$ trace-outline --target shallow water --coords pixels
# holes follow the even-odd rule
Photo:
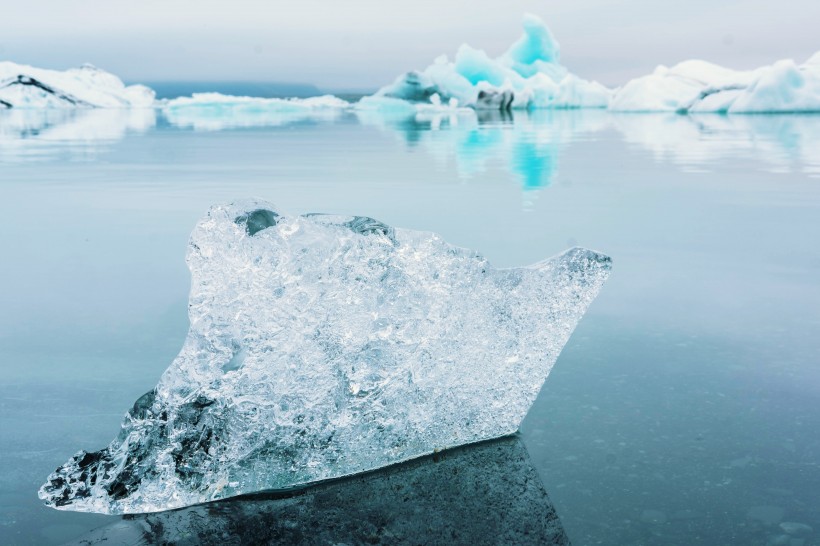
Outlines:
[[[175,355],[185,337],[188,276],[184,261],[187,237],[198,217],[213,203],[258,195],[295,214],[314,211],[372,216],[392,225],[439,232],[448,242],[482,251],[497,267],[529,264],[577,243],[613,256],[613,275],[570,340],[522,428],[523,442],[570,540],[576,544],[820,544],[820,334],[820,116],[713,116],[621,115],[584,111],[508,116],[433,116],[413,119],[346,113],[235,118],[169,117],[150,111],[0,112],[0,251],[0,544],[51,544],[69,540],[113,521],[110,517],[60,512],[42,507],[35,493],[49,472],[79,449],[98,449],[114,438],[124,411],[153,385]],[[814,530],[784,526],[796,534],[787,536],[780,523],[801,522]]]

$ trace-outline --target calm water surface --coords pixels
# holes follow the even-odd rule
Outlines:
[[[111,517],[60,512],[42,507],[35,493],[48,474],[78,449],[100,449],[116,435],[122,415],[138,396],[152,388],[185,339],[188,278],[184,257],[189,230],[211,204],[252,196],[270,200],[286,211],[369,215],[396,226],[437,232],[454,244],[479,250],[498,266],[523,266],[578,244],[613,256],[613,275],[570,340],[522,428],[522,441],[573,544],[820,544],[820,116],[697,117],[569,112],[508,117],[463,115],[408,118],[342,113],[308,117],[276,115],[224,118],[146,112],[0,112],[0,530],[0,544],[58,544],[116,520]]]

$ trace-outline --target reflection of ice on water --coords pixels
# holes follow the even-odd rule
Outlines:
[[[602,130],[606,126],[607,114],[597,110],[544,111],[531,112],[508,112],[460,110],[456,112],[437,112],[383,116],[370,112],[357,114],[362,123],[392,129],[401,134],[408,145],[421,147],[441,164],[446,165],[453,159],[460,177],[468,180],[499,166],[514,174],[522,189],[532,198],[535,190],[549,186],[556,175],[560,155],[565,147],[588,134]]]
[[[803,172],[811,176],[820,176],[820,115],[737,115],[705,114],[694,116],[671,114],[615,114],[593,110],[517,112],[512,118],[488,114],[449,116],[434,123],[424,119],[389,120],[382,125],[402,132],[409,144],[419,143],[432,155],[445,164],[453,156],[460,176],[467,179],[486,171],[496,162],[515,175],[525,192],[549,186],[556,173],[560,156],[566,147],[608,129],[618,130],[629,145],[652,152],[657,161],[671,161],[685,170],[708,170],[727,160],[742,159],[761,162],[768,172]]]
[[[747,159],[763,163],[769,172],[803,172],[812,176],[820,176],[820,115],[735,115],[705,114],[688,116],[667,114],[650,115],[644,114],[612,115],[612,123],[622,134],[627,143],[651,151],[657,161],[670,161],[684,168],[709,168],[727,159]]]
[[[94,531],[74,542],[85,545],[121,543],[182,544],[358,544],[369,543],[392,544],[527,544],[568,545],[569,539],[519,437],[507,438],[466,446],[374,472],[316,485],[300,492],[281,494],[258,494],[166,512],[128,517]]]
[[[758,162],[769,172],[800,172],[820,178],[820,115],[620,114],[597,110],[544,110],[529,112],[474,111],[462,108],[433,107],[399,111],[355,110],[319,99],[316,103],[267,100],[220,104],[194,104],[183,107],[166,106],[163,110],[139,109],[108,110],[54,109],[0,111],[0,161],[13,161],[67,153],[73,156],[94,155],[130,133],[143,133],[166,124],[182,130],[213,131],[284,127],[298,123],[330,124],[358,119],[361,124],[396,132],[408,146],[420,148],[444,165],[454,163],[460,178],[466,181],[500,168],[512,174],[522,189],[527,202],[555,180],[561,154],[579,140],[593,139],[604,130],[617,130],[630,146],[651,152],[657,161],[670,161],[684,170],[701,171],[719,167],[719,163],[737,159]]]
[[[81,155],[93,154],[100,151],[100,147],[119,141],[129,133],[143,133],[155,127],[156,123],[156,112],[152,109],[135,109],[12,109],[0,112],[0,160],[19,160],[34,159],[66,151]]]

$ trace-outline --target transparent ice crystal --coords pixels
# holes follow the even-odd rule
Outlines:
[[[190,331],[178,356],[162,376],[156,388],[140,397],[125,417],[118,437],[98,453],[81,451],[50,475],[38,494],[48,505],[61,509],[118,514],[160,511],[257,491],[286,489],[378,468],[447,448],[515,433],[571,333],[609,274],[610,258],[578,247],[528,267],[498,270],[477,253],[449,245],[435,234],[393,228],[370,218],[327,215],[288,215],[260,200],[213,207],[192,232],[186,257],[193,279],[189,304]]]

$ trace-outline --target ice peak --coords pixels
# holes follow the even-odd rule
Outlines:
[[[505,55],[511,59],[516,65],[531,66],[537,61],[557,64],[559,60],[560,46],[543,20],[536,15],[527,13],[523,16],[523,23],[524,33],[507,51]],[[528,77],[534,74],[535,70],[520,72],[522,76]]]

